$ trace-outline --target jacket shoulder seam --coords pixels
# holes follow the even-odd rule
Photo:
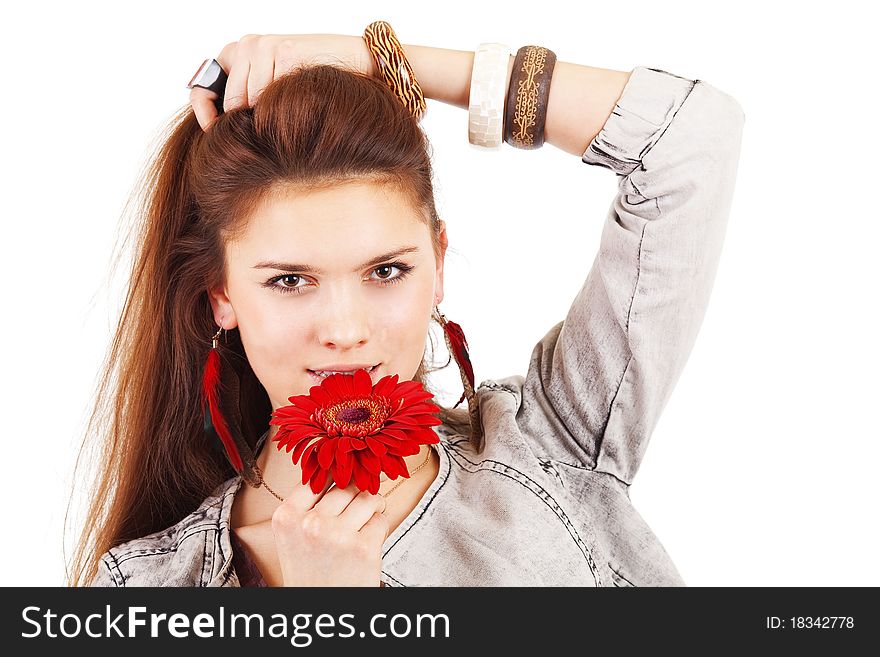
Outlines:
[[[164,554],[170,552],[175,552],[185,540],[199,533],[206,534],[211,531],[216,531],[216,523],[213,523],[187,529],[189,530],[182,534],[171,544],[166,546],[150,547],[135,547],[126,550],[115,557],[118,564],[122,563],[130,559],[145,556]],[[143,541],[157,541],[158,537],[139,540]]]
[[[477,470],[487,470],[508,478],[524,487],[531,492],[546,505],[562,523],[577,546],[581,551],[594,577],[597,586],[602,587],[600,574],[591,550],[579,533],[574,523],[552,494],[537,481],[526,473],[508,464],[492,459],[483,459],[478,464],[456,450],[456,456],[476,467]],[[512,471],[520,477],[512,476],[508,471]],[[465,469],[460,463],[456,463],[460,468]]]
[[[122,574],[116,559],[109,551],[103,555],[100,560],[103,565],[106,566],[110,575],[111,579],[116,587],[125,587],[125,578]]]

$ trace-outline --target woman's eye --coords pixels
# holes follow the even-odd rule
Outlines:
[[[297,275],[285,275],[283,276],[277,277],[272,281],[280,283],[276,286],[283,292],[299,292],[301,286],[297,286],[296,283],[301,277]],[[288,279],[298,279],[292,285],[288,285],[289,281]]]
[[[406,277],[414,267],[401,262],[396,262],[381,265],[373,269],[371,273],[376,273],[379,278],[370,278],[384,286],[398,283]],[[279,276],[275,276],[265,283],[264,286],[275,289],[286,294],[290,293],[299,294],[303,291],[306,285],[297,285],[302,280],[301,276],[293,274],[287,274]],[[399,274],[393,275],[395,269],[399,270]]]
[[[412,270],[413,266],[400,262],[381,265],[373,270],[373,272],[388,272],[379,275],[379,283],[383,285],[388,285],[398,283],[404,279]],[[390,272],[396,268],[400,273],[392,277]]]
[[[392,270],[398,268],[393,265],[383,265],[373,270],[373,272],[387,272],[387,274],[379,273],[380,280],[387,280],[391,278]]]

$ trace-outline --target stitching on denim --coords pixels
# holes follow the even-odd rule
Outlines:
[[[177,538],[174,544],[178,544],[187,538],[194,534],[204,530],[209,530],[214,528],[214,523],[199,525],[194,527],[188,528],[186,532]],[[164,548],[149,547],[147,548],[133,548],[125,551],[125,553],[120,557],[125,557],[131,554]],[[163,534],[162,537],[170,537],[174,534]],[[157,539],[145,539],[152,541]]]
[[[428,499],[419,515],[413,520],[411,524],[395,542],[382,554],[383,560],[394,548],[409,532],[412,528],[416,526],[425,513],[431,505],[433,501],[448,482],[451,469],[452,459],[449,457],[450,451],[442,441],[439,444],[447,454],[447,459],[450,465],[448,467],[442,482],[430,499]],[[439,476],[443,476],[442,472]]]
[[[519,398],[519,394],[514,390],[506,386],[488,381],[483,381],[477,389],[487,388],[496,391],[502,391],[507,392],[514,396],[515,400]]]
[[[601,579],[590,549],[579,535],[576,528],[567,515],[552,495],[537,482],[521,471],[507,464],[491,459],[485,459],[479,463],[474,462],[458,452],[458,457],[477,467],[477,471],[486,470],[505,476],[518,483],[541,499],[557,516],[563,523],[572,538],[584,555],[597,586],[602,587]],[[508,473],[494,467],[483,467],[486,463],[498,465],[502,468],[512,471],[520,475],[522,479],[512,476]],[[534,488],[530,487],[523,479],[532,484]]]
[[[207,538],[208,532],[203,532],[203,549],[202,570],[200,578],[200,586],[204,587],[206,582],[205,571],[208,564],[208,545]]]
[[[238,580],[237,573],[235,573],[234,569],[231,565],[225,572],[222,579],[220,581],[218,587],[225,587],[234,574],[237,581]],[[240,580],[238,586],[241,587]]]
[[[189,527],[185,527],[179,532],[183,532],[175,539],[175,547],[188,538],[199,531],[219,529],[220,523],[220,516],[210,520],[210,524],[201,524]],[[137,553],[150,553],[161,554],[169,551],[173,551],[171,547],[165,548],[153,548],[128,549],[120,557],[120,562],[126,560],[131,556],[142,556]],[[201,516],[198,521],[206,520],[206,510],[215,507],[220,503],[222,508],[222,502],[228,497],[234,494],[234,492],[228,492],[222,496],[215,502],[204,509],[198,514]],[[154,538],[172,538],[176,534],[172,527],[171,529]]]
[[[595,468],[590,468],[581,464],[573,464],[559,459],[549,458],[551,462],[586,471],[592,473],[604,475],[608,475],[623,485],[628,489],[631,485],[621,479],[613,473]]]
[[[406,587],[406,585],[401,582],[394,577],[383,570],[382,572],[386,575],[386,577],[402,587]]]
[[[221,524],[222,512],[222,506],[221,508],[221,514],[217,516],[216,520],[215,549],[220,555],[220,564],[219,568],[222,568],[226,560],[222,545],[223,532],[224,528]],[[215,576],[213,572],[214,571],[213,562],[211,571],[212,573],[211,580]],[[216,556],[213,553],[212,556]]]
[[[189,533],[174,544],[170,546],[157,548],[147,548],[128,553],[123,557],[118,560],[120,564],[131,559],[147,556],[153,556],[170,553],[177,552],[184,540],[198,534],[194,531]],[[208,528],[203,530],[206,534],[214,530],[213,526],[208,526]]]
[[[539,464],[546,473],[554,477],[560,485],[565,489],[565,483],[561,476],[554,466],[551,459],[538,457],[540,458],[537,459]]]
[[[625,577],[609,562],[609,567],[612,573],[612,580],[615,586],[621,587],[622,586],[626,586],[637,587],[634,583]],[[618,583],[618,578],[622,580],[628,584],[623,585]]]
[[[115,558],[110,552],[102,556],[101,560],[107,567],[115,586],[125,586],[125,579],[121,571]],[[117,579],[117,574],[118,576],[118,582]]]

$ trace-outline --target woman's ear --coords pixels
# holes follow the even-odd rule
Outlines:
[[[214,317],[215,323],[219,326],[229,331],[237,326],[237,320],[234,309],[224,288],[216,287],[218,288],[208,289],[208,294]]]

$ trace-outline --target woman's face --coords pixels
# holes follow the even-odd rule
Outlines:
[[[370,374],[374,383],[386,375],[398,374],[398,381],[412,380],[422,360],[433,306],[443,299],[443,261],[447,243],[444,225],[440,237],[443,257],[436,261],[427,225],[394,187],[370,182],[352,182],[310,192],[283,191],[261,205],[250,221],[242,238],[226,245],[227,277],[225,287],[208,291],[217,324],[227,329],[238,328],[250,365],[268,393],[273,409],[287,404],[290,396],[308,394],[309,389],[322,381],[309,370],[340,369],[379,364]]]

